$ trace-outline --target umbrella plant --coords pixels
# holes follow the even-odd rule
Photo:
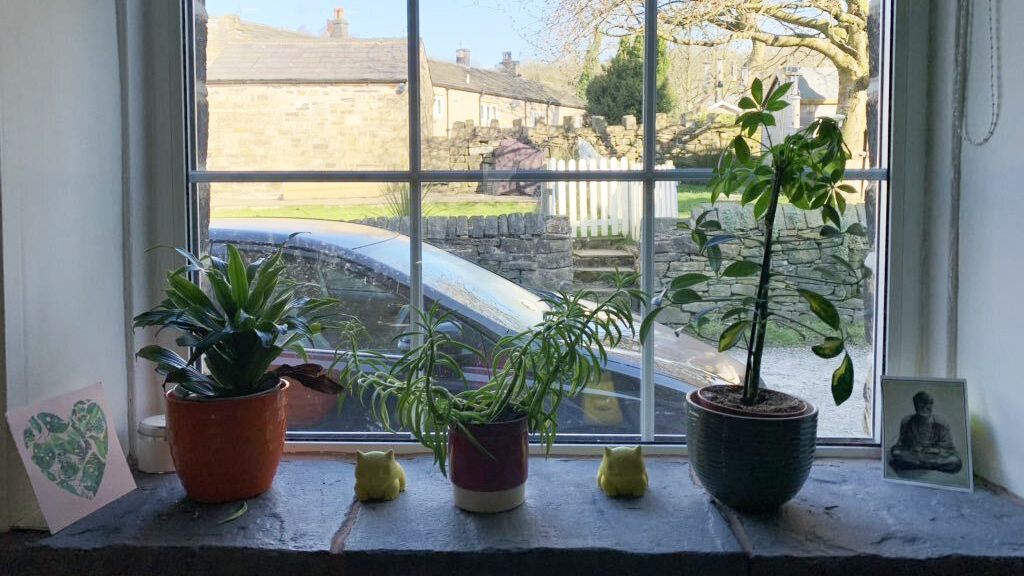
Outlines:
[[[802,335],[812,334],[821,339],[810,348],[820,358],[844,357],[832,376],[832,395],[837,406],[850,397],[853,388],[854,367],[846,347],[851,335],[830,297],[809,288],[815,285],[851,287],[856,290],[869,272],[863,267],[859,269],[837,255],[832,257],[835,266],[821,269],[822,278],[804,278],[803,287],[785,274],[773,270],[773,252],[778,241],[774,228],[780,200],[802,210],[820,212],[823,223],[820,233],[823,239],[865,235],[863,226],[855,223],[843,229],[843,215],[847,208],[846,195],[857,191],[844,181],[846,161],[852,156],[843,140],[839,123],[833,118],[818,118],[806,127],[776,139],[769,128],[775,125],[775,114],[788,106],[784,98],[792,84],[773,85],[766,90],[760,79],[754,79],[750,92],[738,102],[743,111],[736,120],[740,132],[721,156],[710,183],[712,203],[737,194],[742,205],[750,206],[762,232],[756,242],[761,248],[761,260],[741,258],[724,266],[722,246],[742,240],[735,234],[725,232],[709,210],[697,217],[692,225],[684,223],[701,254],[705,255],[719,280],[757,276],[756,295],[735,299],[705,298],[693,288],[716,277],[696,272],[684,273],[673,279],[641,326],[641,337],[645,337],[658,313],[668,306],[704,303],[711,305],[694,317],[699,328],[708,322],[711,314],[719,314],[723,327],[717,339],[719,351],[725,351],[745,341],[748,349],[741,404],[748,407],[757,404],[762,383],[760,375],[767,328],[772,323]],[[770,306],[777,291],[793,289],[821,324],[814,325],[781,312]]]

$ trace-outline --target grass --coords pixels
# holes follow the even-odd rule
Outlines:
[[[387,210],[381,205],[364,204],[366,205],[310,205],[258,208],[227,208],[214,210],[213,216],[219,218],[252,217],[302,218],[339,221],[356,220],[373,217],[388,216]],[[536,209],[536,202],[446,202],[425,205],[424,209],[428,216],[485,216],[515,213],[533,213]]]
[[[693,209],[701,204],[711,203],[711,194],[706,184],[697,184],[682,182],[678,186],[678,209],[679,217],[683,219],[690,217]]]

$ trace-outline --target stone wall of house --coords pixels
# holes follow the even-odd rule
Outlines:
[[[408,166],[408,93],[397,84],[336,84],[332,85],[264,84],[235,85],[208,83],[209,134],[206,167],[210,170],[384,170],[403,169]],[[292,183],[244,183],[240,184],[218,184],[212,192],[222,198],[240,195],[246,198],[269,200],[295,200],[379,195],[378,184]]]
[[[820,233],[823,223],[818,212],[805,212],[788,205],[780,205],[774,228],[778,233],[773,259],[773,269],[781,276],[772,282],[773,289],[772,306],[774,310],[808,319],[810,314],[805,302],[792,288],[799,287],[815,291],[829,298],[847,322],[859,324],[864,322],[864,287],[854,290],[820,281],[823,277],[820,267],[836,267],[833,255],[841,257],[855,267],[863,266],[870,250],[865,237],[846,235],[824,238]],[[681,273],[697,272],[715,276],[707,259],[699,254],[688,230],[678,228],[676,219],[659,219],[656,224],[655,259],[659,289]],[[736,234],[742,241],[722,244],[723,266],[741,257],[760,263],[762,252],[759,244],[753,240],[763,235],[763,229],[756,226],[751,209],[735,203],[722,202],[713,207],[707,206],[694,210],[690,225],[707,209],[715,210],[724,232]],[[747,278],[724,278],[699,285],[695,288],[705,297],[754,296],[758,278],[754,276]],[[685,310],[672,309],[663,316],[664,322],[675,325],[688,322],[694,312],[706,309],[709,304],[686,305]],[[869,227],[863,204],[849,205],[844,216],[844,229],[855,222]]]
[[[572,243],[568,218],[516,213],[497,216],[426,217],[423,223],[423,233],[425,242],[477,264],[523,286],[551,290],[565,287],[572,282],[573,272]],[[360,223],[408,234],[409,223],[407,218],[380,218],[360,219]]]

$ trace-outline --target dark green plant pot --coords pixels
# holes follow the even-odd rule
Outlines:
[[[687,441],[690,463],[704,488],[722,503],[741,511],[762,512],[776,509],[796,495],[809,475],[815,451],[818,409],[809,402],[805,411],[797,415],[781,417],[762,417],[727,413],[702,399],[696,400],[697,390],[687,394]]]

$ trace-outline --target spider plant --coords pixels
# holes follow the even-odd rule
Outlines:
[[[156,371],[165,377],[164,383],[176,384],[180,391],[201,397],[212,398],[244,396],[272,389],[283,376],[290,376],[305,386],[327,393],[342,392],[338,374],[314,364],[270,368],[286,349],[306,359],[305,345],[324,329],[325,323],[338,317],[330,311],[338,302],[328,298],[307,298],[299,294],[300,285],[285,278],[284,247],[297,234],[293,234],[269,256],[246,264],[235,246],[227,245],[227,261],[211,256],[198,257],[183,249],[175,249],[188,263],[167,273],[166,298],[154,308],[133,318],[135,328],[149,327],[170,328],[180,333],[176,341],[179,346],[192,349],[187,358],[165,347],[154,345],[144,346],[136,355],[156,363]],[[204,277],[211,290],[210,296],[189,279],[189,274]],[[338,322],[332,326],[343,332],[357,330],[358,326],[351,322]],[[204,359],[205,373],[196,368],[200,359]]]
[[[433,452],[435,461],[445,476],[449,429],[459,429],[477,445],[467,425],[499,422],[526,416],[530,431],[538,434],[546,449],[550,449],[556,435],[558,410],[564,400],[572,397],[597,380],[607,359],[606,347],[619,345],[625,330],[633,330],[631,304],[642,298],[639,290],[627,288],[635,279],[635,274],[617,278],[618,289],[608,297],[594,301],[597,295],[590,290],[570,294],[559,292],[543,299],[548,308],[541,322],[521,332],[505,336],[489,351],[479,350],[460,341],[450,328],[452,311],[443,311],[436,305],[425,311],[416,311],[412,330],[398,337],[411,337],[422,342],[405,353],[388,371],[366,374],[359,379],[358,394],[370,393],[369,408],[373,418],[392,431],[392,409],[398,425],[407,430],[422,444]],[[489,367],[489,380],[481,387],[471,388],[457,356],[467,354],[484,360]],[[464,390],[452,391],[438,381],[462,381]]]
[[[723,153],[711,180],[712,204],[721,196],[739,194],[742,205],[752,205],[754,216],[763,230],[761,261],[741,259],[722,268],[722,245],[739,240],[735,234],[724,233],[720,223],[707,217],[712,212],[705,212],[691,229],[691,236],[720,279],[758,276],[756,295],[727,306],[714,299],[705,299],[692,288],[713,278],[701,273],[688,273],[677,276],[662,294],[661,302],[645,319],[640,334],[645,337],[658,313],[668,306],[708,302],[717,304],[708,310],[718,312],[726,325],[718,339],[718,349],[724,352],[745,339],[748,351],[741,403],[750,407],[758,401],[761,384],[760,374],[767,326],[770,321],[789,329],[813,333],[822,340],[810,349],[821,358],[833,358],[844,353],[850,334],[835,306],[827,296],[809,288],[793,286],[781,273],[773,272],[774,225],[780,198],[805,211],[819,211],[824,224],[820,232],[822,238],[836,238],[846,234],[865,236],[861,224],[853,224],[843,231],[841,217],[848,205],[843,193],[856,193],[854,188],[843,183],[846,162],[851,157],[836,119],[819,118],[806,127],[774,143],[769,127],[776,125],[774,114],[790,105],[783,99],[792,84],[772,85],[766,90],[759,78],[752,82],[750,94],[740,100],[739,105],[744,111],[736,120],[740,133]],[[770,309],[772,292],[791,287],[825,327],[820,329]],[[830,270],[819,270],[825,274],[821,279],[810,279],[813,286],[858,286],[869,273],[840,259],[843,269],[837,278]],[[832,376],[832,396],[838,406],[852,394],[854,373],[852,361],[848,352]],[[753,139],[759,131],[764,141]],[[697,317],[703,321],[707,318],[702,312]],[[761,154],[753,154],[752,149],[761,149]]]

